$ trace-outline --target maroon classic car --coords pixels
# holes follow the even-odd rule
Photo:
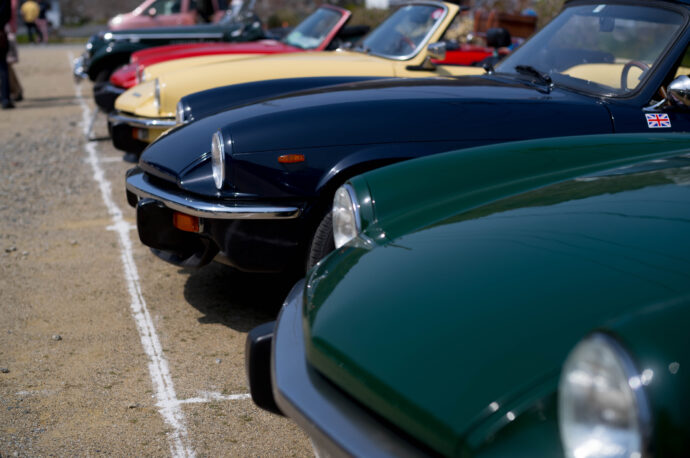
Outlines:
[[[198,22],[216,22],[223,16],[228,4],[227,0],[146,0],[131,12],[117,15],[108,22],[109,30],[119,30],[152,27],[165,27],[183,25],[192,25]]]

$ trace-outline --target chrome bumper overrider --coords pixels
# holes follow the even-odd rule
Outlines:
[[[217,202],[211,202],[191,197],[182,191],[173,191],[163,190],[153,185],[146,180],[144,173],[131,174],[126,180],[126,189],[140,198],[150,198],[160,202],[168,208],[187,214],[203,218],[216,219],[290,219],[297,218],[301,213],[299,208],[295,207],[248,205],[238,204],[234,205]]]
[[[289,293],[281,310],[274,333],[271,365],[272,385],[274,398],[280,410],[298,424],[311,438],[320,456],[355,456],[406,457],[427,456],[425,452],[379,421],[367,411],[342,393],[308,365],[306,361],[302,315],[304,280],[300,280]]]
[[[113,124],[125,124],[139,128],[161,128],[166,129],[174,127],[178,124],[174,119],[148,118],[144,118],[133,116],[124,115],[117,113],[110,113],[108,117],[109,122]]]
[[[73,60],[73,75],[77,83],[84,79],[88,79],[88,75],[85,70],[84,66],[85,56],[81,55]]]

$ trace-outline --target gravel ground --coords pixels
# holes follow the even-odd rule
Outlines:
[[[16,69],[25,89],[25,99],[16,110],[0,110],[0,389],[0,456],[87,455],[180,455],[173,442],[180,429],[184,453],[205,456],[312,456],[307,437],[290,421],[258,410],[248,398],[243,363],[245,334],[254,326],[273,319],[289,286],[273,277],[242,275],[218,265],[192,271],[162,263],[139,242],[135,230],[129,231],[141,292],[167,364],[181,414],[175,427],[157,401],[157,388],[151,377],[151,357],[142,344],[123,267],[122,246],[103,200],[88,158],[82,131],[83,111],[71,77],[67,56],[81,53],[79,46],[20,47],[21,62]],[[112,198],[127,223],[134,225],[134,212],[125,202],[123,174],[130,167],[106,139],[94,142],[100,165],[112,187]],[[90,82],[82,83],[84,98],[92,110]],[[103,117],[96,124],[95,136],[107,134]]]

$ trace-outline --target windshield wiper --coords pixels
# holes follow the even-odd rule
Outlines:
[[[538,70],[534,67],[529,65],[518,65],[514,67],[518,73],[537,77],[539,80],[548,85],[552,85],[552,78],[546,73],[542,72]]]

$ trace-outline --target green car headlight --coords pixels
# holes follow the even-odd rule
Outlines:
[[[211,143],[212,163],[212,168],[213,178],[216,186],[219,191],[222,187],[225,179],[225,147],[223,135],[219,130],[213,134]]]
[[[160,111],[161,105],[160,83],[158,78],[156,78],[154,82],[154,105],[158,111]]]
[[[647,449],[650,423],[650,411],[643,387],[651,382],[654,373],[648,369],[639,374],[632,359],[617,341],[605,334],[595,334],[580,342],[572,351],[564,365],[559,385],[558,411],[560,433],[567,456],[579,458],[600,457],[644,457]]]
[[[361,230],[361,221],[359,211],[359,205],[354,191],[350,185],[346,184],[337,189],[334,199],[332,214],[333,234],[336,248],[340,248],[358,235]]]

